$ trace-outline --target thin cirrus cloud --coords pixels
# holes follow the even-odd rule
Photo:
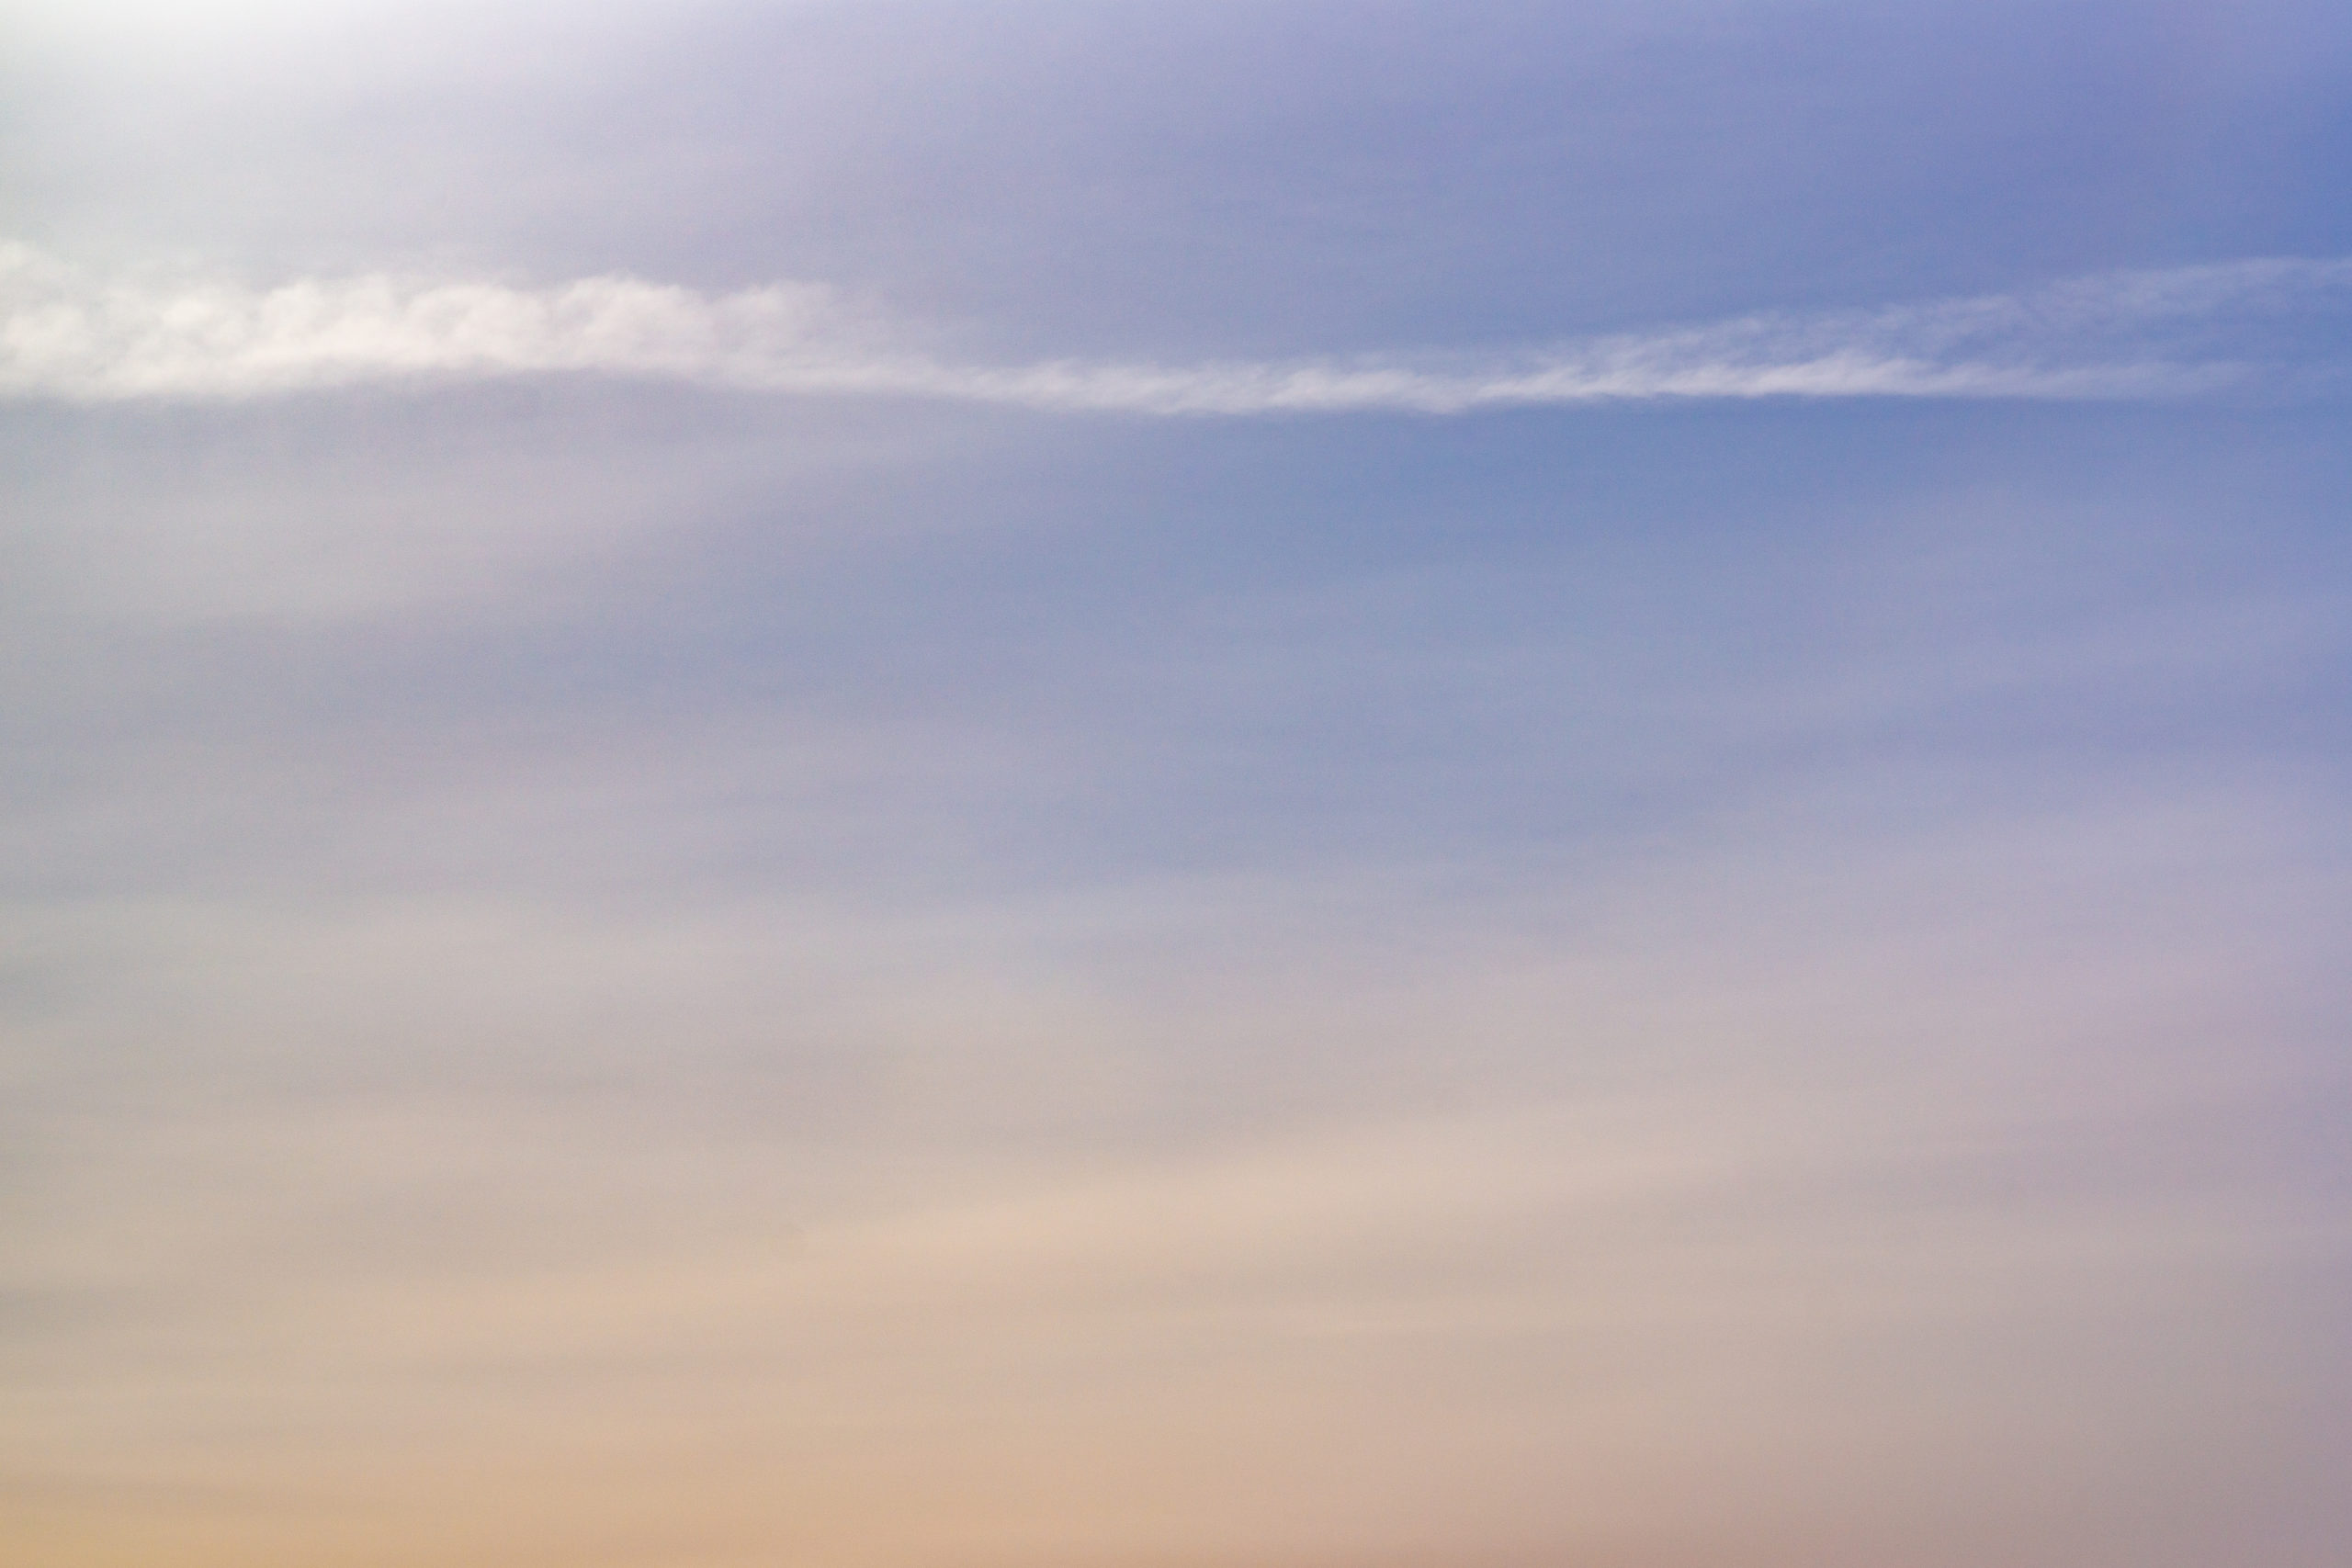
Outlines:
[[[1767,312],[1647,333],[1623,333],[1503,354],[1397,355],[1182,365],[1064,359],[1002,365],[955,362],[913,346],[913,333],[827,285],[787,281],[721,295],[612,275],[544,287],[371,274],[254,288],[209,279],[94,276],[25,245],[0,247],[0,397],[74,403],[234,400],[356,386],[571,374],[663,380],[752,392],[918,398],[1051,410],[1234,416],[1356,410],[1453,414],[1482,409],[1654,400],[1873,397],[2069,400],[2165,399],[2250,385],[2277,388],[2329,369],[2308,348],[2270,342],[2278,324],[2334,320],[2352,305],[2352,260],[2253,259],[2184,268],[2101,274],[2032,291],[1813,314]]]

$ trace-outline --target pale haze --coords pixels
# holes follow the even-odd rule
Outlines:
[[[2352,14],[2323,4],[810,4],[0,5],[0,1562],[25,1568],[2337,1568],[2352,1524]]]

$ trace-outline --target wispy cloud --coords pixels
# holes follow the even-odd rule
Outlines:
[[[954,362],[915,347],[912,334],[825,285],[789,281],[718,296],[614,275],[543,287],[374,274],[256,287],[185,277],[97,277],[23,245],[0,246],[0,397],[74,402],[239,400],[367,384],[576,374],[660,379],[759,392],[940,399],[1043,409],[1213,415],[1384,410],[1444,414],[1490,408],[1648,400],[1890,397],[2122,400],[2188,395],[2245,382],[2288,368],[2267,338],[2282,320],[2340,315],[2352,302],[2352,260],[2269,259],[2087,277],[2035,291],[1821,314],[1765,313],[1661,332],[1611,335],[1495,355],[1397,355],[1182,365],[1064,359],[998,366]]]

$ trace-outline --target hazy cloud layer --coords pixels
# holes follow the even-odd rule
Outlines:
[[[0,1562],[47,1568],[2339,1568],[2352,1529],[2352,1073],[2343,977],[2352,967],[2351,15],[2338,1],[1833,0],[1313,0],[490,4],[1,2],[0,497]]]
[[[1224,415],[1377,410],[1447,414],[1483,409],[1651,400],[1876,397],[2091,399],[2166,397],[2278,379],[2299,367],[2226,355],[2216,328],[2339,316],[2352,301],[2352,261],[2262,260],[2085,278],[2034,292],[1816,315],[1761,315],[1645,334],[1622,334],[1515,354],[1175,366],[1061,360],[1001,367],[959,364],[914,351],[908,333],[821,285],[796,281],[718,296],[617,276],[545,288],[379,275],[249,288],[231,284],[91,278],[20,244],[0,250],[0,395],[78,401],[239,399],[374,384],[574,373],[658,379],[760,392],[917,397],[1056,410]]]

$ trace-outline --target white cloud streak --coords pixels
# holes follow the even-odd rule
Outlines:
[[[1227,416],[1378,410],[1449,414],[1495,408],[1656,400],[1892,397],[2084,400],[2179,397],[2266,378],[2281,367],[2249,353],[2242,329],[2352,305],[2352,261],[2264,260],[2094,276],[2032,292],[1815,315],[1764,314],[1646,334],[1619,334],[1505,355],[1389,356],[1177,365],[1062,359],[1003,366],[952,363],[910,345],[910,335],[823,285],[789,281],[718,296],[614,275],[541,288],[375,274],[259,288],[182,277],[94,277],[25,245],[0,246],[0,398],[41,401],[233,400],[359,386],[580,374],[665,380],[754,392],[935,399],[1050,410]]]

